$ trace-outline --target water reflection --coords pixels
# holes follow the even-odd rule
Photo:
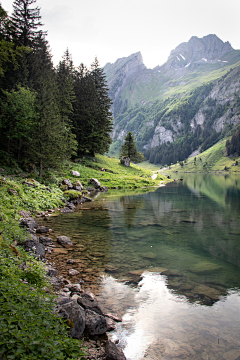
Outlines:
[[[111,192],[107,194],[101,194],[92,204],[85,206],[88,211],[80,207],[78,212],[50,219],[51,227],[61,235],[65,234],[74,239],[80,250],[70,255],[84,260],[79,269],[83,279],[93,274],[105,273],[105,277],[101,284],[99,296],[106,309],[123,315],[124,321],[112,336],[120,339],[129,360],[152,359],[236,359],[240,354],[240,319],[237,315],[240,309],[239,293],[240,285],[240,185],[239,177],[190,174],[181,182],[175,182],[151,192],[138,195]]]

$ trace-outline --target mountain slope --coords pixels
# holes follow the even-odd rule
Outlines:
[[[240,86],[239,80],[240,76],[240,50],[234,50],[228,42],[224,43],[215,35],[209,35],[201,39],[193,37],[186,43],[182,43],[172,51],[166,63],[153,69],[148,69],[144,66],[140,52],[119,60],[112,64],[107,64],[104,69],[106,73],[109,87],[109,94],[113,101],[114,126],[113,137],[113,143],[111,147],[112,154],[116,154],[127,132],[133,131],[139,150],[146,151],[146,156],[153,162],[163,162],[156,154],[163,150],[156,148],[169,142],[182,144],[185,149],[181,153],[175,144],[170,150],[165,146],[165,152],[169,151],[174,152],[175,146],[175,159],[172,155],[171,162],[176,161],[189,156],[191,152],[203,145],[203,150],[213,142],[222,137],[236,124],[240,122],[239,112],[240,104],[239,92]]]

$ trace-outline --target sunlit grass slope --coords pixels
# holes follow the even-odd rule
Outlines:
[[[202,153],[198,155],[187,160],[187,162],[181,167],[179,163],[172,166],[167,169],[167,171],[192,172],[220,172],[224,171],[224,172],[228,171],[233,172],[240,172],[240,157],[226,157],[226,150],[225,146],[226,142],[226,139],[224,139]],[[238,164],[239,165],[235,165],[237,160]]]

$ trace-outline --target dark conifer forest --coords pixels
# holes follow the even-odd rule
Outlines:
[[[35,166],[40,169],[38,174],[42,175],[43,170],[50,166],[56,166],[66,159],[84,154],[92,156],[96,153],[102,154],[107,151],[111,142],[112,121],[111,106],[104,73],[96,58],[89,70],[84,64],[74,65],[68,49],[64,52],[62,59],[55,68],[53,65],[46,32],[42,31],[42,27],[40,11],[36,4],[36,0],[14,0],[13,5],[13,11],[11,16],[0,6],[0,156],[6,160],[13,159],[23,167]]]

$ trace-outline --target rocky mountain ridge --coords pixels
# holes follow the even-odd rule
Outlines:
[[[223,136],[231,128],[240,122],[240,113],[239,109],[240,101],[240,51],[232,48],[229,42],[224,42],[215,35],[209,35],[200,39],[194,36],[186,43],[182,43],[172,51],[166,63],[153,69],[147,69],[142,60],[142,56],[139,52],[127,58],[118,59],[114,64],[108,63],[104,68],[107,78],[110,97],[113,101],[114,126],[113,137],[113,143],[111,147],[112,155],[117,152],[128,131],[132,131],[134,135],[140,150],[150,150],[166,143],[171,143],[195,133],[197,129],[201,129],[202,144],[215,133]],[[199,147],[199,142],[195,142],[195,146]],[[191,145],[191,151],[197,150]]]

